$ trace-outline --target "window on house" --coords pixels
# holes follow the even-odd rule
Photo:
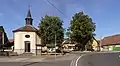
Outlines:
[[[30,35],[25,35],[26,38],[30,38]]]

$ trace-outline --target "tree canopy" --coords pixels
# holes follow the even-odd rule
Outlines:
[[[58,44],[62,43],[62,42],[64,38],[64,30],[62,26],[63,24],[62,25],[63,21],[61,20],[59,19],[61,18],[54,16],[50,16],[46,15],[45,17],[42,17],[41,23],[40,21],[38,28],[39,26],[39,31],[41,34],[42,43],[45,44],[54,44],[55,42],[55,34],[56,36],[56,43]]]
[[[83,51],[85,49],[85,45],[86,45],[88,41],[92,40],[93,36],[95,35],[94,32],[96,27],[95,23],[93,23],[91,18],[87,15],[86,15],[82,12],[78,12],[80,13],[77,13],[73,16],[71,22],[70,20],[70,24],[69,31],[71,40],[77,42],[75,43],[79,43],[78,44],[82,49]]]

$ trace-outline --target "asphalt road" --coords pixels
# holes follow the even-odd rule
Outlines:
[[[31,62],[29,63],[25,62],[19,63],[21,62],[4,62],[0,63],[0,66],[69,66],[70,62],[71,61],[59,61],[55,62]]]
[[[80,56],[81,54],[79,53],[74,53],[76,54],[71,54],[69,55],[56,57],[56,61],[54,57],[50,57],[46,58],[40,62],[0,62],[0,66],[120,66],[120,55],[119,57],[120,53],[89,53],[81,57]],[[78,60],[79,57],[81,58],[79,59]]]
[[[73,57],[76,57],[76,54],[69,54],[71,55],[60,56],[56,57],[56,60],[54,56],[52,57],[48,57],[43,60],[39,62],[21,62],[23,61],[19,62],[0,62],[0,66],[70,66],[71,60],[75,58]],[[30,60],[33,58],[29,59]],[[11,59],[12,61],[12,58]],[[34,59],[35,59],[35,58],[34,57]],[[37,59],[37,58],[36,57],[36,59]]]
[[[119,57],[120,53],[95,53],[93,54],[89,54],[82,57],[78,60],[77,66],[120,66],[120,55]]]

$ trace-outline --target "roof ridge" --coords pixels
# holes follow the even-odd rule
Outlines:
[[[120,34],[116,34],[111,36],[105,37],[104,37],[103,41],[102,39],[102,44],[105,45],[118,44],[120,44]]]
[[[31,25],[25,25],[15,30],[13,30],[13,32],[22,31],[35,31],[35,33],[38,29]]]
[[[105,38],[117,36],[120,36],[120,34],[116,34],[114,35],[103,37]]]

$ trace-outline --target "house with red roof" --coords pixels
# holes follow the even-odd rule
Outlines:
[[[107,36],[109,37],[104,37],[101,41],[101,46],[104,52],[105,51],[120,51],[120,34],[115,34],[117,35]]]

